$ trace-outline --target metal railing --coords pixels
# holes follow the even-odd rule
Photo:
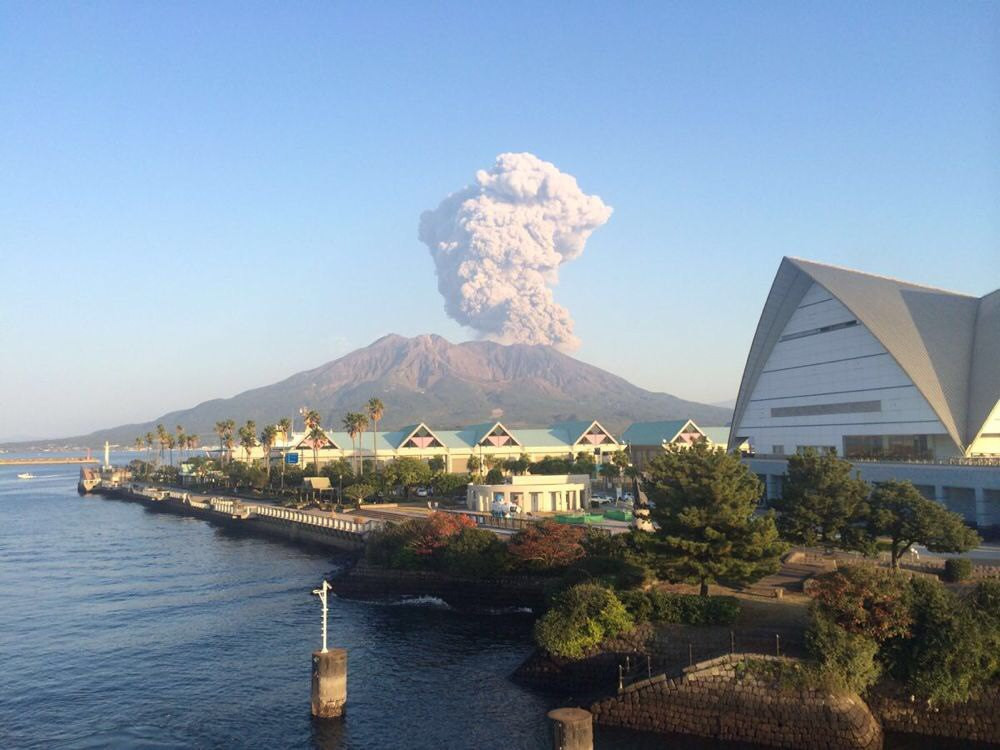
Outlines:
[[[917,457],[861,456],[846,457],[840,456],[851,463],[883,463],[917,465],[948,466],[977,467],[1000,467],[1000,457],[986,456],[938,458],[928,457]],[[757,453],[743,457],[750,459],[775,460],[787,460],[792,454],[774,454]]]
[[[210,502],[212,508],[218,512],[234,515],[241,515],[245,512],[257,516],[264,517],[360,535],[364,535],[383,526],[382,522],[371,520],[360,522],[333,516],[322,516],[297,510],[217,498],[213,498]]]

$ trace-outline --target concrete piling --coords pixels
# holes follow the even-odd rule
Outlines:
[[[332,648],[326,651],[315,651],[312,655],[312,674],[311,707],[312,715],[318,718],[335,718],[343,715],[347,694],[347,649]]]
[[[593,750],[593,721],[592,714],[585,709],[567,707],[552,710],[547,714],[552,723],[553,750]]]

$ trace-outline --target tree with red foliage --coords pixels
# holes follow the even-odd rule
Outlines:
[[[468,516],[454,513],[434,512],[426,519],[423,528],[413,541],[410,546],[414,553],[421,556],[431,556],[446,546],[450,538],[460,533],[464,529],[475,527],[475,523]]]
[[[909,589],[906,579],[895,573],[859,566],[845,566],[834,572],[818,577],[809,593],[813,598],[820,614],[824,616],[848,632],[867,637],[879,644],[895,637],[905,637],[908,633],[912,620],[909,603]]]
[[[541,523],[529,525],[513,536],[508,546],[509,553],[516,562],[537,570],[545,570],[564,567],[582,557],[585,552],[581,543],[585,534],[582,528],[560,524],[550,521],[545,521]]]

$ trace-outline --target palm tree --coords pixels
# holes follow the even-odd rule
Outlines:
[[[308,433],[307,436],[311,444],[313,455],[313,462],[314,474],[319,475],[318,453],[320,445],[326,442],[327,435],[320,425],[316,424]]]
[[[199,445],[199,436],[196,434],[188,434],[187,437],[187,447],[189,451],[193,451],[197,449]]]
[[[160,447],[159,452],[159,460],[162,461],[164,449],[167,442],[167,433],[163,424],[158,424],[156,429],[158,441]]]
[[[253,448],[257,445],[256,434],[256,423],[252,420],[247,420],[244,426],[239,429],[240,446],[244,449],[247,463],[251,464],[250,456]]]
[[[369,417],[363,412],[356,413],[358,432],[359,433],[358,446],[359,477],[363,476],[363,447],[362,443],[363,435],[369,424]]]
[[[278,427],[282,433],[283,439],[282,459],[281,466],[282,471],[281,476],[281,489],[284,490],[284,484],[285,466],[287,450],[293,424],[292,420],[288,418],[284,418],[278,422]]]
[[[269,484],[270,476],[270,452],[276,440],[277,435],[279,431],[277,426],[273,425],[266,425],[260,436],[260,442],[263,448],[266,472]]]
[[[236,423],[231,419],[215,422],[214,432],[219,436],[220,454],[220,463],[224,465],[225,461],[225,454],[221,453],[223,448],[230,450],[232,449],[232,433]]]
[[[186,437],[182,425],[176,425],[175,428],[177,445],[180,451],[182,462],[184,455],[184,449],[186,445]]]
[[[146,474],[148,477],[150,460],[155,439],[155,435],[151,432],[147,432],[144,438],[148,453],[145,469],[146,469]]]
[[[373,423],[373,451],[375,472],[378,473],[377,447],[378,433],[378,424],[384,415],[385,409],[383,402],[378,398],[373,396],[367,403],[366,407],[368,415]]]
[[[355,452],[356,462],[359,453],[356,441],[359,436],[363,433],[364,429],[367,425],[367,418],[363,414],[356,412],[348,412],[344,417],[342,421],[345,431],[347,431],[352,440],[352,448]],[[356,466],[355,470],[360,477],[362,473]]]
[[[144,444],[144,440],[142,436],[135,438],[134,445],[137,452],[142,452]]]
[[[304,407],[299,411],[303,417],[308,438],[311,444],[314,458],[313,465],[314,473],[318,475],[319,471],[318,457],[319,445],[326,441],[326,435],[321,426],[321,418],[318,411]]]
[[[173,451],[176,444],[175,436],[167,432],[165,435],[166,444],[169,450],[170,466],[173,466]]]
[[[292,420],[286,417],[280,420],[277,424],[277,428],[282,434],[283,440],[287,443],[290,436],[292,427],[293,425]]]

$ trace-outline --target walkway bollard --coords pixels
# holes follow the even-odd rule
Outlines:
[[[327,636],[328,592],[331,587],[325,579],[322,587],[312,592],[320,598],[322,605],[322,649],[312,653],[311,704],[312,715],[318,718],[335,718],[343,715],[347,692],[347,651],[343,649],[327,649]]]
[[[589,711],[578,708],[562,708],[549,711],[548,716],[552,723],[553,750],[593,750],[593,718]]]

